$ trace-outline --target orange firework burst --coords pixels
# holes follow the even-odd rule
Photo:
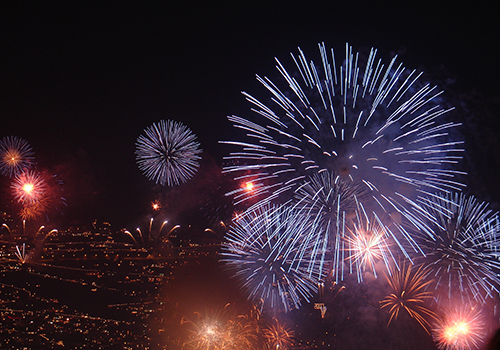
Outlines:
[[[478,308],[468,306],[455,309],[445,314],[443,318],[438,321],[432,332],[434,340],[438,342],[439,349],[446,350],[465,350],[478,349],[484,340],[485,334],[485,325],[482,319]]]
[[[42,176],[38,173],[33,171],[28,170],[24,172],[17,175],[11,185],[15,199],[19,202],[23,204],[30,204],[38,202],[42,198],[46,191],[46,184]]]
[[[390,274],[386,277],[391,289],[391,293],[385,299],[381,301],[381,308],[389,308],[390,318],[388,324],[394,319],[396,319],[401,311],[406,312],[413,318],[428,332],[430,325],[425,316],[436,319],[436,314],[431,310],[425,306],[425,302],[432,297],[431,293],[426,291],[426,287],[433,281],[425,281],[426,270],[421,264],[413,274],[412,272],[412,265],[403,264],[401,269],[394,267],[390,269]]]
[[[255,348],[253,344],[256,339],[255,328],[252,324],[250,318],[245,315],[237,315],[229,309],[230,304],[228,304],[220,311],[210,312],[204,315],[197,313],[197,321],[192,321],[184,318],[180,324],[186,324],[191,326],[188,332],[188,338],[184,345],[186,349],[199,349],[214,350],[218,349],[239,350],[250,350]]]
[[[47,210],[48,206],[48,199],[45,197],[36,202],[32,203],[29,203],[23,206],[20,212],[20,216],[22,220],[33,220],[39,218]]]
[[[33,152],[28,142],[23,139],[11,136],[9,137],[4,137],[0,142],[0,172],[5,175],[11,177],[17,175],[24,170],[30,167],[34,161]]]
[[[294,341],[293,340],[294,335],[294,331],[287,328],[285,324],[282,324],[276,319],[273,320],[275,321],[262,331],[263,335],[266,340],[266,344],[267,348],[272,349],[290,349],[293,345]]]

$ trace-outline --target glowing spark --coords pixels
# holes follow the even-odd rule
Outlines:
[[[249,192],[253,190],[254,186],[252,182],[247,182],[245,186],[247,191],[249,191]]]
[[[151,203],[151,205],[152,209],[156,211],[159,211],[161,208],[161,202],[158,200],[156,200]]]

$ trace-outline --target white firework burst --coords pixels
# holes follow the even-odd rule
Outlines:
[[[160,122],[154,123],[148,128],[144,130],[145,134],[138,137],[136,144],[136,160],[139,168],[141,169],[148,179],[152,180],[159,184],[171,186],[187,182],[196,172],[198,168],[201,150],[194,134],[186,126],[179,122],[168,120],[161,120]]]

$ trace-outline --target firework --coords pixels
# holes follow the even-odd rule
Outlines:
[[[198,161],[200,157],[201,150],[194,134],[186,126],[179,122],[168,120],[161,120],[159,123],[154,123],[148,128],[144,130],[145,134],[138,137],[136,144],[136,158],[139,169],[143,171],[147,178],[163,185],[167,184],[169,186],[178,185],[187,181],[195,174],[199,166]]]
[[[20,218],[23,220],[34,220],[40,217],[47,211],[48,207],[48,201],[46,197],[42,197],[42,198],[35,202],[29,203],[24,204],[21,209],[19,213]]]
[[[14,197],[19,203],[26,204],[30,204],[37,203],[45,194],[47,186],[42,176],[37,172],[28,170],[19,174],[15,177],[11,186],[13,191]]]
[[[33,155],[32,149],[28,142],[18,137],[11,136],[9,137],[4,137],[0,142],[0,171],[4,176],[12,177],[17,175],[29,168],[33,165],[35,159]]]
[[[19,214],[22,220],[33,220],[45,215],[48,221],[50,216],[51,217],[62,213],[62,206],[66,206],[66,201],[63,195],[62,181],[56,175],[52,175],[44,171],[38,172],[31,169],[17,175],[11,183],[11,188],[15,199],[20,206]]]
[[[154,218],[150,218],[147,229],[143,231],[138,227],[135,231],[135,235],[128,230],[124,229],[120,230],[123,234],[129,236],[133,240],[137,247],[148,249],[155,248],[158,244],[163,243],[167,240],[171,233],[180,227],[180,225],[176,225],[172,227],[167,231],[168,220],[163,221],[159,226],[155,224]]]
[[[431,197],[421,197],[416,212],[419,214],[414,216],[416,225],[420,225],[419,232],[423,233],[419,240],[425,256],[423,259],[430,269],[430,275],[435,281],[435,287],[439,296],[458,297],[464,302],[474,300],[482,303],[487,298],[497,295],[500,282],[498,275],[500,269],[498,235],[500,231],[500,226],[498,215],[488,208],[488,204],[462,194],[455,193],[438,195]]]
[[[444,350],[465,350],[478,349],[484,340],[485,334],[485,324],[478,309],[473,307],[460,307],[447,312],[436,324],[432,331],[433,338],[438,344],[438,348]]]
[[[432,299],[432,294],[426,289],[431,281],[425,279],[427,272],[425,266],[421,265],[417,268],[410,264],[404,264],[399,268],[396,264],[385,276],[389,284],[391,292],[385,299],[381,301],[381,308],[389,308],[390,318],[388,324],[397,319],[400,313],[405,312],[413,318],[429,333],[430,324],[426,317],[436,319],[437,315],[425,305],[427,300]]]
[[[416,249],[417,245],[404,229],[388,216],[381,217],[374,211],[368,212],[362,203],[356,200],[356,211],[341,211],[331,225],[324,230],[328,232],[332,231],[330,242],[327,250],[332,261],[332,273],[336,284],[342,281],[347,273],[356,273],[358,282],[362,282],[365,272],[370,272],[376,279],[380,261],[387,271],[391,265],[396,264],[401,255],[412,260],[406,249]]]
[[[390,234],[389,228],[382,224],[381,220],[375,215],[370,219],[362,213],[356,211],[356,220],[352,224],[346,226],[348,233],[343,237],[345,242],[342,242],[342,248],[339,252],[347,255],[345,259],[349,262],[350,270],[354,270],[357,272],[358,280],[362,281],[362,275],[364,271],[371,270],[376,278],[377,274],[375,266],[378,260],[383,260],[387,267],[395,259],[390,249]],[[338,261],[339,250],[336,250],[336,261]]]
[[[18,248],[20,247],[16,245],[16,248],[15,255],[22,264],[23,264],[27,261],[28,257],[28,255],[26,252],[25,242],[24,244],[23,242],[22,248]]]
[[[253,106],[254,118],[246,119],[235,115],[227,117],[238,131],[246,134],[238,141],[220,141],[234,150],[225,159],[234,163],[224,168],[237,182],[252,183],[252,192],[241,186],[232,192],[237,203],[271,202],[283,203],[291,199],[297,191],[314,177],[325,172],[334,174],[366,191],[374,205],[384,211],[393,212],[399,210],[397,203],[416,197],[417,189],[422,192],[463,188],[463,185],[453,180],[458,171],[452,168],[462,157],[462,141],[456,140],[451,134],[460,124],[444,120],[451,109],[440,106],[443,98],[437,88],[419,81],[421,74],[407,69],[395,57],[387,64],[376,58],[377,50],[372,49],[367,56],[357,53],[346,43],[344,58],[339,66],[332,48],[330,55],[324,44],[319,44],[321,65],[309,61],[300,49],[298,55],[290,54],[295,67],[290,71],[276,58],[280,79],[276,83],[265,77],[256,77],[271,96],[271,103],[266,104],[248,93],[242,93]]]
[[[291,349],[293,345],[294,341],[294,331],[290,329],[276,319],[273,320],[275,321],[267,326],[269,327],[264,328],[262,332],[265,339],[265,344],[267,348],[272,349]]]
[[[229,303],[222,311],[208,312],[204,315],[197,313],[197,320],[193,321],[184,318],[180,323],[191,326],[188,332],[188,340],[183,344],[189,349],[204,349],[208,350],[223,349],[233,350],[242,349],[255,349],[253,344],[256,339],[255,329],[246,315],[236,315],[227,311]]]
[[[226,241],[222,246],[222,259],[230,270],[234,271],[236,277],[241,279],[243,288],[246,292],[249,299],[256,303],[262,302],[262,307],[268,307],[275,310],[282,309],[286,311],[300,307],[302,298],[308,301],[318,289],[318,284],[325,274],[324,256],[328,237],[318,232],[319,226],[310,220],[302,212],[283,207],[275,207],[264,205],[253,210],[235,220],[226,237]]]
[[[152,202],[151,203],[151,207],[154,211],[158,211],[162,208],[161,201],[157,199]]]

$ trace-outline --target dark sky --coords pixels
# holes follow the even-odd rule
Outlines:
[[[497,48],[500,30],[494,8],[472,2],[467,5],[451,7],[432,2],[414,2],[398,6],[333,1],[268,3],[264,2],[213,4],[209,2],[186,2],[173,6],[155,6],[148,3],[91,5],[83,2],[40,2],[0,5],[0,137],[13,135],[26,139],[33,147],[39,168],[47,168],[64,180],[68,207],[64,209],[67,220],[108,220],[117,225],[126,225],[149,211],[148,204],[158,191],[141,173],[135,163],[135,141],[145,128],[162,119],[174,119],[183,122],[197,135],[203,149],[205,162],[220,163],[225,150],[217,141],[230,138],[232,129],[225,117],[230,114],[244,115],[249,109],[239,91],[258,89],[254,75],[274,75],[274,57],[286,57],[299,46],[316,55],[318,42],[325,41],[327,46],[342,49],[347,41],[356,48],[375,46],[383,56],[397,50],[407,67],[441,72],[456,80],[451,89],[482,103],[475,107],[473,142],[486,142],[476,153],[489,155],[469,164],[480,174],[478,192],[490,194],[487,199],[495,201],[500,189],[495,183],[490,191],[485,190],[484,184],[495,179],[494,164],[498,164],[495,135],[499,122],[495,120],[500,92]],[[8,185],[1,178],[3,191]]]

